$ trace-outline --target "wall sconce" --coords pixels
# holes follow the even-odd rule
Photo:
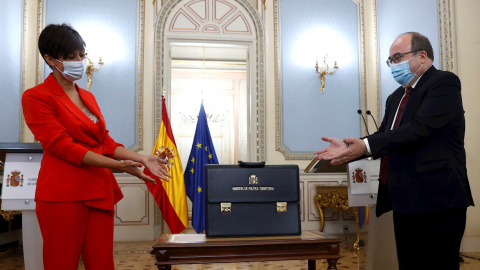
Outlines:
[[[87,56],[88,63],[86,68],[86,72],[88,80],[87,86],[87,90],[90,91],[90,87],[92,83],[92,76],[94,71],[98,71],[102,66],[105,63],[101,60],[103,59],[100,57],[99,58],[98,66],[96,67],[94,67],[93,62]]]
[[[326,64],[327,55],[325,55],[323,63],[319,71],[318,59],[317,57],[315,68],[316,68],[316,72],[320,74],[321,84],[321,93],[323,94],[325,86],[325,76],[326,74],[330,74],[331,75],[335,73],[338,68],[336,60],[334,63],[334,69],[333,71],[329,71],[329,67],[327,63]]]

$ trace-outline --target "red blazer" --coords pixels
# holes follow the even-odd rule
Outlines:
[[[26,91],[22,97],[22,105],[25,121],[37,140],[41,142],[44,152],[37,183],[35,200],[53,202],[84,201],[99,208],[113,210],[114,204],[120,200],[123,196],[111,170],[108,169],[81,165],[81,161],[88,150],[113,158],[115,147],[122,145],[113,140],[106,129],[106,124],[96,100],[92,94],[76,85],[77,90],[81,98],[90,111],[100,119],[96,124],[81,110],[73,103],[52,75],[51,73],[44,82]]]

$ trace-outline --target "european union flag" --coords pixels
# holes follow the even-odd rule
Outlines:
[[[192,223],[193,227],[198,234],[205,230],[205,197],[204,193],[205,177],[205,164],[218,164],[218,162],[211,137],[208,126],[206,115],[202,101],[198,118],[193,144],[187,165],[184,174],[185,184],[187,195],[192,202]]]

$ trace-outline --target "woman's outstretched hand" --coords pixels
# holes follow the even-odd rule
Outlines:
[[[152,156],[146,156],[142,159],[142,163],[129,160],[120,161],[120,164],[117,169],[124,172],[134,176],[146,182],[149,182],[156,185],[156,180],[151,175],[168,182],[169,181],[167,177],[171,178],[171,175],[166,172],[163,166],[164,164],[168,164],[167,160],[151,155]],[[144,172],[143,168],[141,167],[145,167],[149,170]]]
[[[134,176],[144,181],[149,182],[153,184],[156,184],[156,180],[147,175],[140,169],[143,165],[141,163],[129,160],[122,160],[124,161],[119,161],[120,165],[116,168],[115,169],[119,170]]]
[[[165,165],[169,163],[167,159],[161,159],[160,157],[152,155],[145,155],[141,162],[145,166],[148,171],[144,172],[148,175],[152,174],[160,179],[161,179],[168,182],[169,181],[168,177],[169,178],[173,177],[171,175],[167,173]]]

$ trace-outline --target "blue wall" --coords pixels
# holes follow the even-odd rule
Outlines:
[[[389,56],[389,50],[392,43],[400,34],[411,31],[420,33],[428,37],[433,47],[435,59],[433,64],[436,68],[440,69],[439,58],[439,25],[437,0],[424,0],[420,1],[414,0],[406,0],[402,1],[392,0],[382,0],[377,2],[378,26],[378,36],[380,68],[381,110],[381,115],[384,116],[385,103],[388,96],[396,89],[400,86],[392,77],[390,69],[385,62]]]
[[[99,55],[105,63],[99,71],[93,73],[93,82],[90,90],[95,96],[105,118],[110,134],[114,139],[127,147],[131,147],[135,144],[136,140],[137,87],[137,26],[139,22],[138,1],[126,0],[107,1],[85,0],[81,1],[47,0],[45,26],[52,23],[67,23],[77,30],[86,42],[87,50],[92,61],[97,64]],[[86,75],[76,83],[81,87],[87,89],[87,80]],[[45,64],[45,78],[51,72],[50,68]]]
[[[20,102],[22,90],[22,64],[23,14],[23,1],[17,0],[2,0],[0,3],[0,58],[2,62],[0,68],[0,142],[20,142],[20,119],[21,111]]]
[[[360,57],[359,22],[357,6],[352,0],[339,0],[335,1],[321,0],[305,0],[299,1],[281,0],[280,5],[281,73],[282,87],[281,91],[282,107],[282,123],[283,145],[293,153],[303,152],[312,153],[328,145],[319,138],[323,136],[331,136],[343,138],[360,136],[361,130],[359,118],[357,111],[360,107],[361,83]],[[326,75],[324,95],[320,91],[320,79],[314,68],[316,58],[321,64],[326,53],[328,54],[327,62],[332,70],[335,59],[339,67],[334,75]]]

